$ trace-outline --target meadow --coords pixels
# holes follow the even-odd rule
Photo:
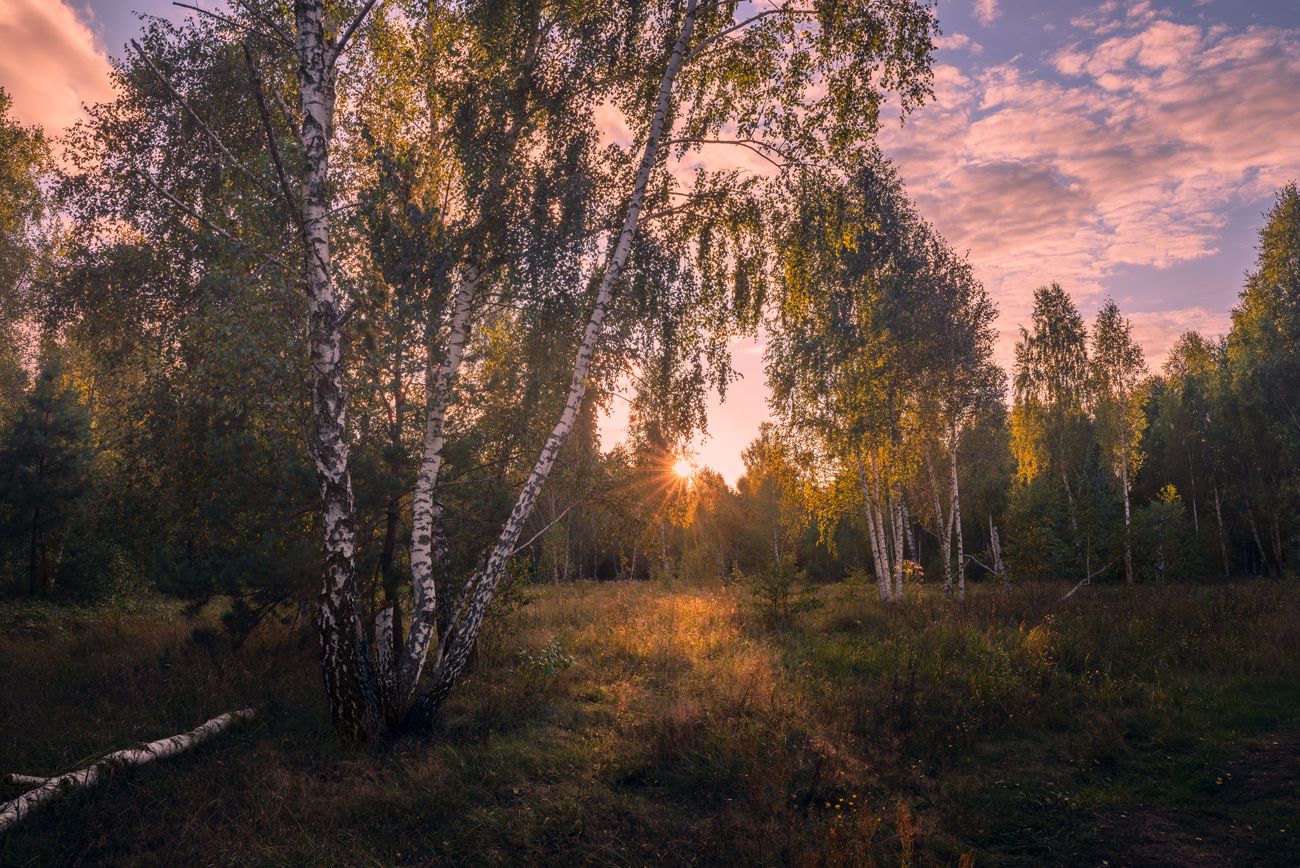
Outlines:
[[[222,711],[253,704],[259,717],[184,756],[117,776],[106,787],[66,796],[0,840],[4,865],[520,865],[541,863],[607,865],[1292,865],[1300,861],[1300,590],[1294,582],[1251,581],[1195,586],[1086,588],[1065,603],[1053,583],[1001,592],[978,584],[963,607],[921,590],[901,606],[880,603],[869,585],[852,582],[819,588],[812,607],[780,623],[761,617],[742,588],[617,582],[531,587],[497,618],[429,739],[406,738],[378,751],[348,747],[329,726],[311,632],[301,624],[270,625],[235,650],[212,629],[214,611],[190,619],[162,601],[81,610],[10,601],[0,611],[0,771],[46,774],[69,770],[113,749],[184,730]]]

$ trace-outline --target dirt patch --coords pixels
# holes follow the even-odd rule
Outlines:
[[[1103,816],[1094,830],[1096,844],[1089,849],[1089,863],[1119,868],[1191,866],[1214,868],[1221,866],[1292,866],[1300,864],[1300,752],[1300,724],[1266,737],[1216,773],[1215,790],[1205,807],[1193,809],[1152,806],[1135,806]]]

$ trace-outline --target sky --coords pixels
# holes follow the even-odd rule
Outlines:
[[[1245,272],[1252,266],[1257,228],[1275,190],[1300,174],[1300,0],[1169,0],[1165,2],[1065,2],[1061,0],[938,0],[941,36],[935,64],[935,99],[902,124],[888,123],[880,138],[921,211],[957,250],[965,253],[999,307],[997,361],[1009,366],[1019,326],[1028,320],[1035,286],[1061,282],[1088,317],[1110,296],[1129,317],[1154,371],[1183,330],[1224,333]],[[81,117],[81,105],[110,97],[108,55],[117,56],[140,25],[132,10],[178,18],[189,13],[163,0],[0,0],[0,84],[12,93],[16,116],[56,133]],[[710,400],[709,436],[696,445],[694,458],[734,481],[743,470],[739,455],[768,414],[760,337],[733,344],[734,365],[743,378],[728,390],[726,403]],[[607,446],[623,437],[626,404],[618,400],[602,431]]]

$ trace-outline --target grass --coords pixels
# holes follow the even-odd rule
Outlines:
[[[1023,588],[1010,596],[979,587],[963,609],[927,594],[901,607],[883,607],[861,583],[821,588],[816,607],[776,630],[752,614],[741,591],[725,588],[667,589],[637,582],[545,587],[492,632],[469,679],[453,695],[431,740],[408,740],[376,754],[339,744],[327,726],[309,635],[287,628],[264,632],[238,651],[190,637],[195,626],[162,604],[116,614],[4,604],[0,617],[0,772],[53,773],[134,742],[186,730],[214,714],[248,703],[259,707],[259,721],[180,758],[126,775],[103,789],[66,798],[0,841],[0,863],[170,865],[597,864],[983,865],[1098,864],[1110,856],[1157,864],[1236,862],[1287,865],[1300,861],[1300,823],[1294,819],[1300,716],[1300,591],[1294,584],[1253,582],[1197,587],[1087,589],[1062,606],[1056,587]]]

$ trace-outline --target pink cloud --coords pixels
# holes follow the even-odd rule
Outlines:
[[[983,47],[966,34],[960,33],[939,36],[935,41],[936,48],[943,50],[959,50],[964,49],[974,56],[982,53]]]
[[[1235,30],[1177,23],[1141,4],[1125,11],[1116,6],[1072,23],[1090,30],[1092,40],[1070,45],[1049,58],[1054,76],[1031,74],[1014,61],[967,75],[943,66],[936,71],[937,99],[901,128],[886,128],[883,139],[920,207],[958,249],[970,251],[973,263],[1001,308],[999,361],[1009,365],[1016,326],[1027,320],[1033,287],[1058,280],[1089,310],[1101,298],[1107,277],[1123,266],[1165,267],[1215,253],[1228,209],[1265,198],[1300,167],[1300,136],[1294,131],[1295,94],[1300,91],[1300,32],[1262,26]],[[1163,357],[1169,342],[1187,327],[1223,330],[1231,287],[1226,287],[1223,316],[1199,310],[1129,312],[1151,356]],[[1157,309],[1172,300],[1152,300],[1147,303]]]
[[[24,123],[41,125],[50,133],[57,134],[84,117],[81,105],[109,99],[112,93],[109,80],[110,64],[87,25],[64,0],[5,0],[0,6],[0,85],[6,88],[13,98],[14,114]]]
[[[973,8],[973,14],[976,19],[985,26],[991,25],[1000,15],[999,4],[999,0],[975,0]]]

